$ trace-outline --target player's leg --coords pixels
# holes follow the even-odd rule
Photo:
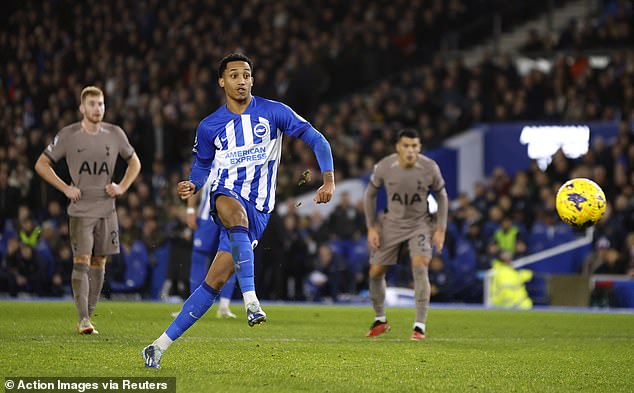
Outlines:
[[[90,260],[89,283],[88,308],[89,318],[93,316],[96,305],[99,299],[103,287],[105,272],[105,268],[108,256],[92,256]],[[98,334],[98,332],[93,326],[93,334]]]
[[[91,318],[93,314],[100,296],[101,291],[103,287],[105,272],[105,268],[108,256],[101,255],[103,256],[92,256],[90,260],[89,285],[88,310]]]
[[[89,282],[88,309],[89,317],[92,317],[94,312],[102,290],[104,281],[105,271],[108,255],[112,255],[119,254],[120,250],[118,231],[118,221],[115,211],[107,217],[96,219],[93,233],[94,251],[94,256],[92,256],[90,261]],[[98,333],[95,329],[92,333]]]
[[[88,306],[89,288],[90,255],[78,255],[73,257],[73,268],[71,276],[71,283],[76,310],[78,314],[78,320],[77,331],[81,334],[91,334],[95,328],[90,323]]]
[[[236,275],[232,274],[222,288],[220,292],[218,305],[217,316],[219,318],[236,318],[236,315],[232,313],[229,307],[234,290],[236,281]]]
[[[236,199],[219,193],[214,200],[214,208],[215,212],[225,227],[229,229],[229,244],[231,253],[235,266],[236,276],[242,292],[247,313],[248,325],[253,326],[266,321],[266,315],[262,310],[255,291],[254,272],[254,257],[249,228],[249,219],[245,207]]]
[[[160,337],[142,351],[146,367],[159,368],[161,359],[163,354],[176,339],[177,339],[208,311],[215,301],[219,294],[219,290],[234,271],[234,267],[231,254],[223,251],[219,251],[214,260],[205,279],[184,303],[180,313]]]
[[[387,321],[384,303],[385,303],[386,285],[385,275],[390,266],[396,263],[398,258],[398,254],[402,240],[390,228],[386,228],[382,222],[379,231],[380,233],[381,245],[378,250],[372,250],[370,254],[369,283],[369,288],[370,296],[375,313],[375,318],[367,335],[369,337],[375,337],[389,331],[391,327]]]
[[[69,235],[73,252],[73,268],[71,276],[71,284],[73,292],[74,301],[78,316],[78,322],[77,329],[80,334],[91,334],[95,328],[90,324],[88,304],[89,292],[89,280],[90,262],[93,245],[93,236],[92,236],[94,220],[92,219],[76,217],[69,217]]]
[[[200,220],[199,226],[194,236],[194,251],[203,251],[207,255],[214,255],[217,253],[220,241],[221,227],[209,218],[208,220]],[[217,317],[222,318],[236,318],[229,308],[230,302],[234,289],[236,281],[236,277],[233,273],[221,289],[218,304]],[[205,277],[207,269],[205,264],[205,269],[195,285],[191,286],[192,292]],[[194,275],[194,261],[192,258],[192,279]],[[196,247],[198,243],[201,247]]]
[[[431,289],[428,274],[428,268],[431,258],[431,242],[430,244],[431,235],[430,231],[426,230],[415,233],[417,234],[409,240],[409,246],[414,284],[416,313],[416,317],[412,332],[411,339],[417,341],[425,339],[427,317],[430,301]]]
[[[387,321],[384,304],[386,291],[386,285],[385,276],[388,268],[389,267],[371,263],[369,270],[369,293],[375,314],[375,319],[367,335],[369,337],[375,337],[390,330],[390,326]]]
[[[414,340],[421,340],[425,338],[427,317],[430,301],[431,289],[428,274],[428,267],[430,258],[426,256],[414,256],[412,259],[412,270],[414,282],[416,313],[416,317],[411,338]]]

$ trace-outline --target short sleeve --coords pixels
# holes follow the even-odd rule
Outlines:
[[[129,142],[129,141],[125,132],[120,128],[118,128],[119,134],[121,139],[120,144],[119,155],[126,161],[127,161],[131,158],[135,151],[134,149]]]
[[[384,183],[384,172],[383,168],[384,166],[379,163],[374,166],[374,169],[370,178],[370,184],[376,188],[380,188]]]
[[[60,131],[54,138],[52,142],[47,146],[43,153],[48,157],[51,161],[56,162],[65,157],[67,148],[67,139],[69,138],[64,138],[64,133]]]
[[[445,182],[440,170],[439,166],[434,162],[432,167],[433,172],[432,189],[435,192],[440,192],[445,186]]]

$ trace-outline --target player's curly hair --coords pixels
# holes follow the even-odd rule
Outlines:
[[[243,61],[248,63],[251,69],[251,73],[253,73],[253,64],[251,59],[244,54],[235,52],[227,55],[220,60],[218,70],[218,78],[222,78],[222,76],[227,67],[227,63],[235,61]]]

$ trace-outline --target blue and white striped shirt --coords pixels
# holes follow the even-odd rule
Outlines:
[[[214,163],[216,178],[212,185],[212,192],[221,187],[233,191],[246,200],[254,204],[256,209],[269,214],[274,209],[277,170],[281,156],[283,133],[302,139],[312,147],[316,154],[322,172],[333,170],[332,155],[327,141],[312,125],[283,103],[253,96],[251,102],[243,114],[234,114],[224,105],[201,121],[198,127],[193,152],[196,157],[190,179],[200,188],[202,181],[193,173],[196,168],[207,170]]]

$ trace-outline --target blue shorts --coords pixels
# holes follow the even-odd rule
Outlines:
[[[215,254],[217,252],[219,241],[219,237],[221,229],[219,225],[217,225],[212,219],[203,220],[199,218],[197,221],[198,228],[194,231],[193,240],[193,250],[207,254]]]
[[[210,202],[210,215],[217,224],[220,229],[220,238],[218,250],[221,251],[231,252],[231,247],[229,241],[229,235],[230,231],[222,225],[217,213],[215,205],[216,198],[220,195],[224,195],[239,201],[245,209],[249,223],[249,235],[253,250],[256,247],[265,229],[271,213],[265,213],[257,210],[253,204],[243,198],[238,194],[232,190],[223,187],[219,187],[215,191],[211,193]]]

